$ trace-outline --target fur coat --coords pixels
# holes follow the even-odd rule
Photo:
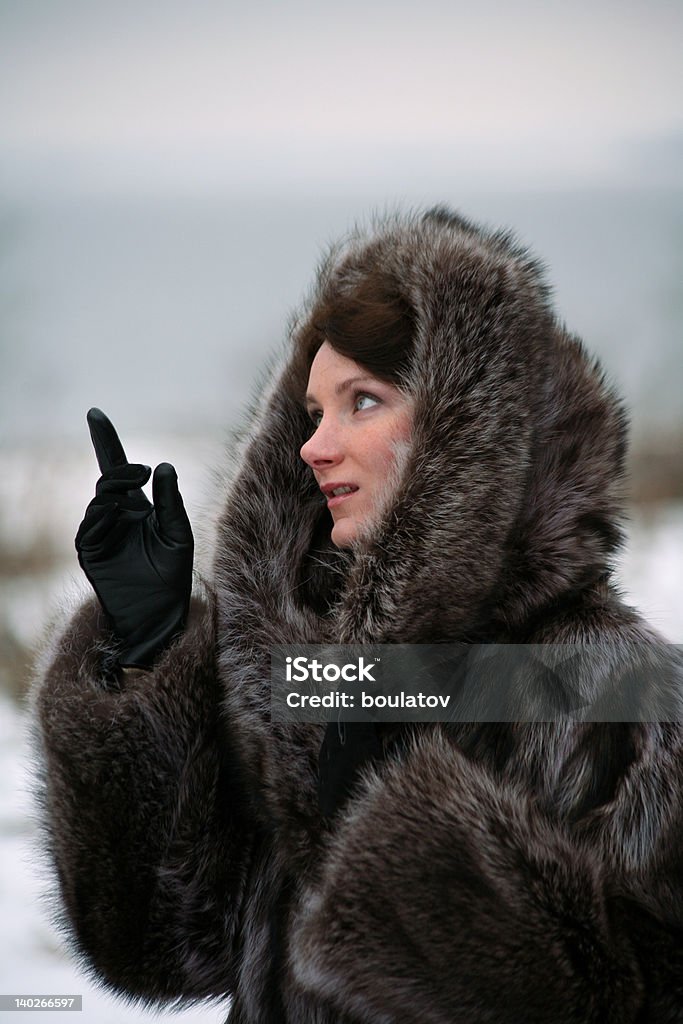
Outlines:
[[[287,352],[255,408],[218,521],[212,579],[193,600],[188,627],[150,673],[128,673],[119,685],[103,676],[102,665],[117,647],[95,599],[85,604],[46,650],[35,692],[42,775],[42,811],[64,928],[84,963],[102,982],[127,996],[158,1004],[231,996],[230,1022],[371,1022],[567,1024],[683,1021],[683,747],[680,663],[635,611],[621,603],[609,566],[619,542],[626,417],[597,365],[554,318],[540,266],[508,236],[483,231],[444,209],[379,221],[332,249],[292,330]],[[657,648],[652,676],[674,709],[669,722],[481,723],[403,727],[399,744],[387,733],[384,759],[364,765],[351,798],[331,820],[322,816],[316,792],[323,726],[270,723],[270,646],[292,643],[588,643],[609,662],[611,678],[627,675],[636,650]],[[380,267],[415,311],[416,352],[410,385],[415,401],[414,439],[372,534],[353,552],[338,552],[329,542],[330,518],[310,471],[298,454],[311,429],[301,403],[308,371],[297,342],[318,299],[353,288],[370,267]],[[602,677],[597,656],[590,685],[599,693]]]

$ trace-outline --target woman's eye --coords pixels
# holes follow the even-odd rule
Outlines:
[[[322,413],[317,411],[309,411],[309,417],[311,422],[316,430],[320,424],[322,417]]]
[[[362,410],[371,407],[365,404],[367,402],[374,404],[378,404],[380,400],[369,394],[360,394],[356,396],[355,405],[355,409]]]

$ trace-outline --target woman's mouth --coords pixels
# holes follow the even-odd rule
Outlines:
[[[356,485],[340,483],[336,484],[327,485],[322,488],[327,500],[328,508],[332,509],[343,503],[353,496],[359,490]]]

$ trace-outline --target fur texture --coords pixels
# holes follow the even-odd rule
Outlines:
[[[322,818],[317,804],[317,759],[323,727],[270,724],[269,649],[281,643],[589,643],[602,649],[605,667],[578,682],[596,700],[607,678],[627,677],[639,645],[653,649],[652,683],[680,721],[681,666],[637,614],[622,604],[610,580],[610,561],[620,541],[621,491],[626,431],[624,412],[598,367],[553,317],[540,266],[507,235],[485,232],[446,210],[381,221],[330,250],[309,300],[292,326],[290,349],[260,401],[218,524],[211,598],[198,598],[187,632],[148,675],[133,675],[116,690],[100,678],[101,656],[115,646],[95,602],[84,607],[47,652],[35,695],[42,757],[44,819],[67,931],[92,972],[120,992],[154,1002],[232,995],[232,1024],[272,1021],[309,1022],[615,1022],[683,1021],[683,735],[678,724],[494,724],[405,727],[400,743],[388,730],[385,762],[365,770],[355,795],[331,824]],[[299,449],[311,430],[300,402],[308,372],[297,342],[318,299],[348,291],[373,267],[381,267],[415,310],[417,339],[411,390],[415,400],[414,442],[402,456],[381,516],[352,552],[340,553],[329,544],[330,518]]]

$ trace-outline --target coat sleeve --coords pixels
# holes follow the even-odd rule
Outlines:
[[[218,736],[218,697],[215,670],[214,614],[209,601],[193,600],[187,629],[151,671],[126,673],[119,686],[104,682],[101,665],[115,645],[96,600],[83,606],[53,646],[34,690],[35,717],[40,756],[40,802],[47,850],[59,883],[59,920],[85,965],[112,989],[149,1001],[165,1001],[225,994],[232,989],[238,946],[238,917],[254,836],[241,787],[238,764],[231,763]]]
[[[599,860],[550,823],[518,787],[499,783],[434,731],[422,734],[404,758],[366,776],[364,794],[350,804],[330,842],[317,883],[307,892],[292,928],[291,966],[300,983],[357,1020],[430,1024],[493,1022],[539,1024],[573,1022],[627,1022],[635,1020],[643,989],[633,950],[623,929],[614,921]]]

